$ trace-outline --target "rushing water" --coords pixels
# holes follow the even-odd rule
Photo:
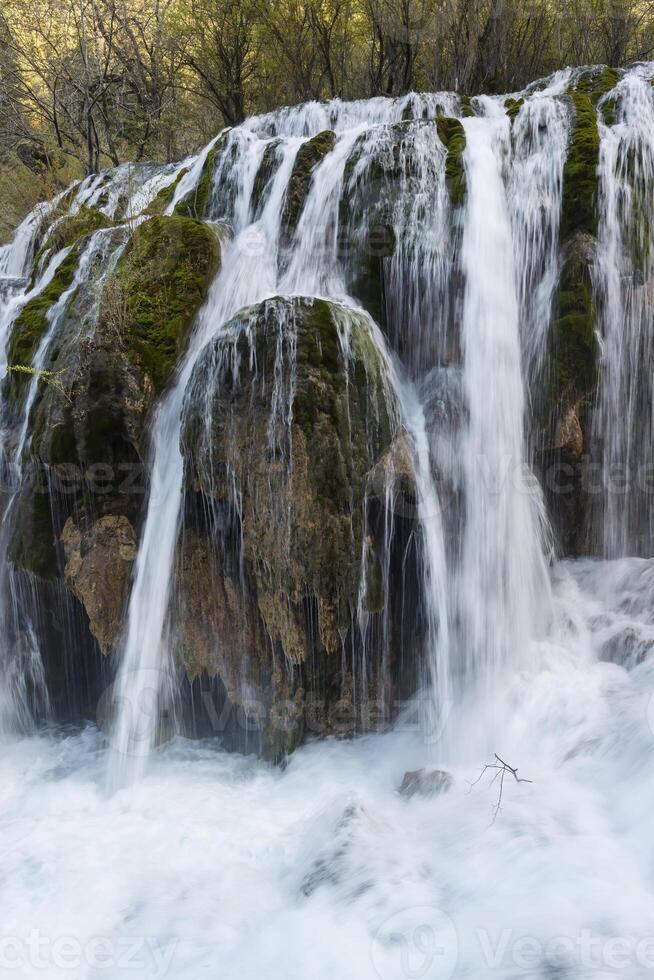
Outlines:
[[[652,466],[654,293],[654,95],[651,66],[636,66],[599,105],[598,231],[592,279],[601,353],[590,448],[602,474],[599,503],[588,510],[599,557],[555,562],[542,490],[531,469],[538,447],[535,411],[546,376],[559,273],[563,183],[571,133],[570,70],[532,88],[510,117],[501,98],[478,97],[474,114],[448,93],[290,107],[226,130],[196,156],[173,167],[127,166],[85,179],[72,193],[70,212],[94,206],[134,227],[157,194],[177,181],[167,213],[194,190],[212,159],[210,223],[220,241],[221,264],[174,377],[151,420],[150,481],[115,680],[101,708],[101,728],[34,730],[32,714],[48,719],[47,686],[29,605],[6,558],[11,513],[30,449],[30,418],[40,380],[32,375],[17,424],[3,432],[2,590],[0,876],[4,915],[0,939],[0,977],[196,977],[375,978],[643,978],[653,970],[654,851],[649,830],[649,805],[654,802],[654,576],[652,508],[633,471]],[[290,297],[326,297],[334,303],[342,359],[349,362],[352,325],[364,330],[381,362],[395,437],[405,441],[414,467],[415,494],[398,495],[390,463],[382,496],[384,618],[373,626],[363,598],[370,546],[364,512],[359,599],[353,618],[359,631],[357,696],[366,701],[370,663],[386,664],[390,642],[391,551],[396,517],[412,521],[403,562],[417,555],[417,641],[425,650],[424,715],[409,707],[390,729],[353,740],[325,740],[299,748],[284,770],[223,750],[220,740],[190,741],[177,735],[180,686],[174,607],[179,542],[184,520],[184,423],[190,411],[203,419],[206,466],[211,469],[212,396],[227,374],[234,378],[245,309],[265,299],[281,311],[267,437],[271,458],[282,459],[291,480],[296,335]],[[11,329],[24,303],[47,287],[68,252],[45,256],[33,283],[27,282],[49,208],[30,214],[0,255],[0,345],[4,374]],[[45,370],[71,294],[116,259],[125,238],[101,230],[85,240],[73,282],[51,309],[31,367]],[[335,133],[333,146],[316,165],[293,233],[284,226],[288,185],[303,142],[328,128]],[[447,148],[438,141],[432,121],[444,113],[463,119],[466,196],[461,207],[450,201]],[[405,799],[396,792],[405,772],[435,763],[452,773],[452,788],[439,797]],[[395,245],[369,263],[383,283],[381,302],[367,311],[360,273],[374,231]],[[498,754],[528,782],[483,768]],[[232,507],[240,517],[241,489],[233,472]],[[627,488],[617,495],[611,482],[622,467]],[[270,496],[270,515],[290,505]]]

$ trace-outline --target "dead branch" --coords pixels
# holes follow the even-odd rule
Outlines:
[[[490,787],[499,779],[499,792],[497,801],[493,808],[493,817],[492,824],[494,824],[498,815],[502,810],[502,806],[504,779],[507,773],[511,774],[517,783],[532,783],[532,780],[518,776],[518,769],[511,766],[494,753],[495,763],[485,764],[476,780],[469,784],[469,792],[471,792],[473,787],[479,783],[487,771],[491,770],[495,771],[490,783]]]

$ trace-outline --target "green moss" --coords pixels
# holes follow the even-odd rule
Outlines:
[[[189,168],[182,168],[173,182],[162,188],[151,202],[146,209],[147,215],[159,215],[163,214],[173,200],[175,193],[180,182],[188,172]]]
[[[595,332],[592,287],[589,264],[588,243],[580,236],[568,244],[559,284],[556,315],[552,325],[550,352],[550,386],[545,423],[561,404],[578,403],[582,411],[590,404],[596,386],[597,378],[599,349]]]
[[[468,96],[461,96],[461,114],[463,118],[474,117],[476,114],[472,102],[471,98]]]
[[[158,392],[167,384],[174,365],[184,346],[189,330],[206,295],[219,263],[218,241],[212,230],[201,222],[178,216],[158,216],[138,226],[117,267],[116,276],[123,297],[124,319],[121,328],[129,356],[135,363],[149,374]]]
[[[267,145],[264,151],[253,185],[251,200],[251,213],[257,216],[262,200],[263,193],[267,185],[273,174],[277,157],[277,151],[280,141],[276,139]]]
[[[465,130],[460,120],[450,117],[441,117],[436,121],[438,137],[447,151],[445,173],[451,201],[453,207],[460,207],[464,202],[467,188],[463,156],[466,145]]]
[[[587,96],[593,105],[596,106],[600,99],[613,89],[617,84],[620,78],[619,72],[615,69],[609,67],[605,67],[600,70],[593,69],[581,75],[576,84],[576,90],[581,93]]]
[[[73,282],[78,262],[79,246],[75,245],[61,263],[50,283],[23,307],[14,324],[8,348],[8,364],[13,365],[30,365],[39,343],[47,327],[47,314]]]
[[[595,109],[588,96],[576,90],[571,95],[574,107],[574,120],[567,160],[564,168],[561,225],[561,236],[563,240],[574,231],[587,232],[595,236],[597,225],[596,200],[597,196],[597,174],[600,144],[596,113]]]
[[[298,151],[287,189],[282,220],[282,225],[286,238],[291,239],[295,231],[310,188],[313,173],[318,165],[333,148],[336,140],[335,134],[328,130],[320,133],[302,144]]]
[[[510,120],[513,122],[519,113],[524,103],[524,98],[516,99],[510,98],[506,98],[504,102],[505,111]]]
[[[63,248],[76,243],[99,229],[113,227],[113,221],[100,211],[82,206],[77,213],[63,217],[53,229],[45,244],[35,259],[35,270],[44,251],[48,250],[54,255]]]
[[[58,576],[58,563],[55,536],[53,525],[50,498],[47,493],[34,490],[20,497],[15,511],[8,553],[8,559],[10,563],[42,579],[51,580]]]
[[[189,192],[175,207],[174,215],[200,219],[205,219],[209,217],[211,209],[214,171],[217,154],[222,148],[224,144],[224,136],[217,140],[208,153],[199,179],[194,189]]]

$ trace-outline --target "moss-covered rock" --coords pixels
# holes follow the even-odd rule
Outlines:
[[[600,145],[596,111],[588,95],[575,90],[570,96],[573,104],[573,123],[567,159],[564,167],[561,224],[561,236],[564,241],[572,232],[580,232],[595,235],[597,227],[597,203],[598,181],[597,175]]]
[[[279,654],[285,667],[272,686],[288,699],[322,684],[316,665],[342,649],[342,639],[353,626],[360,597],[369,612],[379,612],[384,603],[373,539],[363,548],[368,476],[389,448],[397,430],[397,407],[386,376],[387,368],[373,338],[368,318],[322,300],[277,298],[250,309],[233,321],[230,340],[217,340],[195,370],[183,433],[188,483],[219,507],[232,506],[237,486],[245,573],[264,640],[254,654],[257,662],[247,679],[274,675]],[[225,589],[224,579],[211,590],[220,595]],[[269,722],[272,708],[266,688],[260,693],[269,705]],[[328,675],[336,668],[324,666]]]
[[[201,222],[179,216],[158,216],[150,219],[137,227],[117,266],[114,280],[109,283],[103,300],[106,315],[110,315],[112,299],[108,291],[112,289],[119,291],[121,310],[119,328],[123,342],[133,362],[149,375],[157,391],[161,391],[167,383],[175,363],[183,349],[191,326],[199,309],[207,295],[209,286],[219,266],[219,242],[214,230]]]
[[[224,147],[225,141],[224,134],[215,143],[207,154],[201,174],[195,186],[175,207],[174,215],[199,219],[207,219],[211,213],[213,181],[217,157]]]
[[[333,149],[336,139],[334,132],[327,130],[320,133],[303,143],[299,148],[287,189],[282,218],[282,227],[287,241],[292,238],[308,195],[314,171],[327,154]]]
[[[577,79],[575,87],[578,92],[586,95],[594,106],[606,95],[615,88],[620,79],[620,74],[618,70],[606,66],[601,68],[592,68],[582,73]]]
[[[524,98],[515,99],[510,97],[505,99],[504,104],[505,110],[508,117],[513,122],[519,113],[524,103]]]
[[[162,215],[166,210],[173,200],[177,188],[181,181],[186,175],[189,169],[188,167],[184,167],[179,172],[174,180],[160,190],[150,203],[146,209],[146,213],[151,216]]]
[[[595,333],[591,269],[593,259],[594,243],[589,236],[579,233],[566,242],[557,298],[557,309],[552,328],[552,381],[559,401],[572,395],[574,400],[589,398],[595,388],[597,376],[598,343]]]
[[[66,247],[75,245],[88,235],[102,228],[112,227],[113,223],[104,213],[94,208],[82,207],[75,213],[65,215],[55,223],[45,243],[36,256],[34,265],[35,275],[44,253],[54,255],[62,249]]]
[[[589,502],[584,490],[584,459],[589,450],[589,433],[599,365],[599,346],[596,334],[591,273],[595,252],[595,239],[586,233],[579,233],[569,237],[562,249],[562,267],[551,330],[547,373],[539,415],[542,451],[540,464],[544,474],[544,486],[550,515],[563,554],[576,555],[584,553],[589,509]]]
[[[64,293],[73,283],[79,259],[79,245],[74,245],[57,268],[49,284],[24,305],[14,323],[8,347],[7,360],[9,365],[30,365],[40,341],[47,328],[48,323],[47,316],[52,307],[59,301]],[[16,384],[20,384],[21,378],[16,376]]]
[[[251,213],[255,216],[259,215],[262,205],[264,192],[275,171],[278,159],[277,154],[281,140],[273,140],[266,146],[256,175],[254,180],[251,198]]]
[[[7,558],[9,563],[42,580],[54,580],[59,574],[57,546],[52,511],[52,505],[47,483],[41,474],[26,484],[20,492],[9,515],[11,522]]]
[[[446,179],[453,208],[461,206],[465,199],[466,191],[466,180],[463,156],[466,145],[465,129],[460,121],[451,117],[440,117],[436,123],[438,136],[447,151],[446,164]]]

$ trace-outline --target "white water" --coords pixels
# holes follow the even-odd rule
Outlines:
[[[548,588],[529,479],[525,472],[524,396],[518,318],[517,273],[506,191],[501,174],[501,155],[509,135],[508,120],[488,101],[488,117],[467,120],[465,161],[468,189],[461,257],[466,278],[463,319],[464,385],[469,420],[463,443],[465,511],[459,590],[461,633],[458,653],[466,687],[480,686],[483,699],[493,698],[500,678],[524,665],[538,616],[547,608]]]
[[[13,742],[0,759],[3,793],[0,799],[2,937],[16,937],[0,967],[0,977],[92,980],[133,976],[193,980],[205,973],[226,980],[266,977],[302,980],[306,977],[404,980],[411,976],[500,978],[564,976],[581,980],[619,976],[639,980],[651,974],[651,910],[654,899],[654,851],[649,823],[654,797],[651,660],[631,670],[598,659],[611,629],[618,635],[652,621],[649,611],[609,614],[609,608],[648,603],[654,567],[630,561],[614,565],[585,563],[558,571],[554,596],[563,626],[560,636],[536,648],[530,672],[515,676],[498,694],[497,709],[507,717],[506,733],[496,749],[534,783],[505,785],[503,813],[491,824],[497,792],[488,779],[469,790],[479,765],[452,766],[456,782],[448,796],[407,802],[395,793],[404,771],[426,762],[426,746],[417,732],[403,730],[350,742],[331,741],[300,749],[284,773],[248,758],[221,752],[215,743],[174,742],[158,753],[145,780],[108,798],[104,790],[104,750],[94,728],[73,736],[55,734]],[[142,967],[129,966],[129,952]],[[596,623],[601,610],[610,622]]]
[[[603,342],[597,428],[604,445],[600,542],[607,557],[636,554],[650,555],[654,544],[654,521],[649,489],[654,453],[654,394],[650,366],[653,354],[654,298],[650,282],[654,268],[654,233],[650,217],[654,203],[654,95],[647,70],[630,71],[618,85],[617,125],[601,126],[600,177],[600,216],[595,276],[600,309],[599,326]]]

